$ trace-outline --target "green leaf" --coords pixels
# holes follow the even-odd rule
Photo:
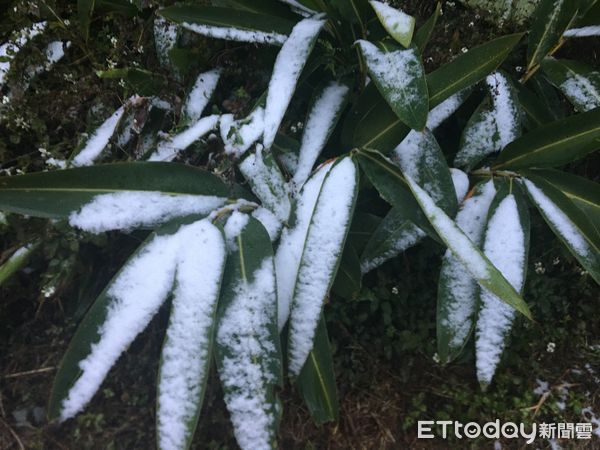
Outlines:
[[[95,0],[77,0],[77,9],[79,21],[79,24],[85,40],[87,41],[89,34],[89,29],[92,15],[94,10],[95,4]]]
[[[50,397],[49,418],[65,420],[77,414],[89,402],[112,366],[135,338],[147,325],[170,293],[174,282],[179,286],[175,293],[195,296],[204,287],[195,286],[194,276],[190,287],[189,266],[202,270],[202,264],[214,264],[218,259],[215,248],[219,246],[224,254],[224,245],[218,241],[220,234],[207,220],[197,221],[193,218],[174,221],[151,234],[129,259],[98,297],[80,324],[64,356],[54,381]]]
[[[499,271],[479,249],[461,230],[433,201],[410,177],[405,177],[406,181],[423,211],[438,234],[455,256],[479,283],[483,287],[530,319],[532,318],[531,314],[527,305],[521,297]]]
[[[131,1],[127,0],[96,0],[96,9],[106,12],[119,14],[130,17],[135,17],[138,13],[138,9]]]
[[[563,165],[578,159],[600,148],[600,108],[583,113],[574,115],[562,120],[555,121],[539,127],[511,143],[502,151],[493,166],[494,169],[541,167],[554,167]]]
[[[65,218],[98,195],[128,191],[156,191],[171,195],[193,194],[228,197],[228,188],[218,177],[204,170],[173,163],[151,162],[109,164],[0,178],[0,210],[41,217],[54,218]]]
[[[208,221],[204,221],[204,227],[191,234],[177,254],[177,266],[169,320],[162,349],[157,382],[157,403],[156,410],[158,447],[162,449],[189,448],[193,438],[202,406],[212,359],[213,341],[217,306],[226,257],[225,242],[221,230]]]
[[[531,70],[534,66],[538,65],[559,42],[563,33],[567,28],[576,14],[577,10],[578,2],[574,1],[541,0],[533,15],[534,19],[529,36],[528,42],[527,57],[528,63],[527,70]]]
[[[288,304],[291,293],[291,305],[289,325],[289,371],[292,376],[297,376],[311,351],[320,313],[337,273],[344,246],[350,225],[358,190],[358,169],[351,157],[344,157],[321,168],[305,185],[298,199],[295,226],[288,232],[283,234],[277,256],[279,299],[280,304]],[[280,325],[285,322],[281,316]]]
[[[13,275],[25,265],[31,256],[39,247],[41,243],[40,239],[29,244],[22,246],[12,253],[0,266],[0,287]]]
[[[250,217],[246,225],[234,240],[236,247],[227,258],[218,312],[215,344],[215,357],[224,395],[225,403],[230,413],[237,442],[242,449],[276,448],[277,428],[281,412],[281,406],[277,397],[277,388],[283,385],[280,342],[277,324],[277,303],[273,252],[268,233],[258,221]]]
[[[437,306],[437,344],[438,354],[441,363],[445,364],[453,360],[459,355],[466,344],[473,330],[479,292],[478,284],[457,258],[448,249],[442,260],[438,287]],[[490,180],[475,187],[473,195],[466,199],[456,217],[456,223],[467,236],[476,245],[480,247],[487,222],[488,212],[496,193],[494,182]]]
[[[363,171],[384,200],[391,205],[400,209],[407,218],[424,231],[431,237],[437,240],[438,238],[436,233],[430,225],[427,219],[422,213],[418,205],[405,182],[403,174],[399,167],[377,151],[363,149],[358,152],[355,155]]]
[[[524,34],[518,33],[495,39],[472,49],[466,53],[460,55],[452,61],[427,75],[427,80],[429,95],[429,107],[433,108],[454,94],[480,81],[497,68],[521,39]],[[385,153],[391,151],[403,138],[409,130],[393,112],[384,99],[378,95],[374,86],[369,85],[348,114],[344,125],[343,144],[347,149],[358,147],[375,148]]]
[[[517,83],[518,97],[520,106],[526,115],[524,124],[528,130],[532,130],[556,119],[543,102],[541,102],[536,94],[520,83]]]
[[[394,157],[404,172],[413,178],[420,186],[424,186],[429,195],[435,200],[436,204],[444,210],[449,216],[454,217],[457,210],[457,198],[451,174],[444,155],[431,131],[426,128],[423,132],[411,131],[394,152]]]
[[[390,35],[393,38],[399,43],[406,48],[410,47],[415,25],[415,18],[398,9],[381,2],[370,0],[369,3],[374,10],[381,24]]]
[[[368,20],[369,8],[367,0],[330,0],[331,4],[336,8],[344,19],[353,24],[358,24],[361,31],[366,29],[366,24]]]
[[[413,222],[410,218],[411,214],[404,208],[394,207],[389,212],[381,221],[378,227],[374,230],[361,255],[360,266],[361,272],[365,274],[379,266],[390,259],[397,256],[409,248],[419,243],[426,234],[418,227]]]
[[[362,283],[362,278],[360,261],[355,249],[348,242],[345,246],[334,282],[331,289],[337,295],[347,300],[355,300],[360,291]]]
[[[415,49],[400,50],[388,45],[382,50],[378,49],[375,45],[367,41],[359,40],[358,44],[366,63],[370,76],[381,94],[401,121],[411,128],[421,130],[425,127],[429,109],[427,85],[421,60]]]
[[[167,19],[180,24],[188,24],[194,32],[194,25],[198,25],[216,29],[226,34],[230,32],[252,32],[256,41],[275,44],[282,44],[285,40],[285,36],[289,35],[295,23],[283,18],[236,9],[189,4],[172,6],[159,10],[159,14]],[[247,35],[244,39],[238,39],[231,34],[227,39],[247,41],[251,36]]]
[[[548,57],[541,62],[541,66],[548,79],[562,92],[578,111],[583,112],[600,107],[600,72],[594,71],[587,65],[578,61],[560,60]]]
[[[538,98],[539,102],[543,104],[553,117],[553,120],[561,119],[565,117],[565,113],[564,102],[561,96],[548,80],[546,76],[539,72],[537,72],[527,83],[529,87],[533,90]]]
[[[422,55],[430,39],[437,22],[442,10],[440,1],[438,2],[433,13],[421,27],[417,30],[413,39],[414,44],[419,50]]]
[[[564,194],[577,206],[586,213],[591,223],[600,231],[600,185],[585,178],[566,172],[550,169],[533,169],[526,172],[540,177],[558,189]]]
[[[339,405],[331,350],[324,317],[321,315],[317,328],[314,341],[314,346],[296,381],[298,389],[313,419],[317,425],[338,420],[339,412]]]
[[[230,8],[252,13],[263,15],[277,16],[292,21],[297,20],[297,16],[290,11],[289,7],[281,3],[274,0],[212,0],[211,2],[213,6],[223,8]]]
[[[526,178],[524,183],[530,198],[542,215],[549,226],[580,263],[590,274],[596,282],[600,284],[600,235],[585,213],[578,208],[567,196],[542,178],[530,173],[525,172]]]

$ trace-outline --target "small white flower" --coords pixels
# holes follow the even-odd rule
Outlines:
[[[545,273],[545,269],[542,263],[542,262],[539,261],[534,263],[534,269],[537,274],[543,274]]]
[[[554,353],[556,346],[557,345],[553,342],[549,342],[547,345],[546,351],[549,353]]]
[[[552,262],[553,265],[555,266],[559,264],[560,263],[560,259],[559,257],[555,257]]]
[[[394,295],[397,295],[399,292],[398,287],[395,286],[391,288],[393,289],[391,290]]]
[[[434,362],[439,363],[440,361],[440,359],[438,353],[435,353],[432,358]]]

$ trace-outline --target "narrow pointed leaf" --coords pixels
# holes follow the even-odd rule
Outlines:
[[[129,259],[96,300],[80,324],[64,356],[55,378],[51,394],[49,409],[49,418],[64,420],[72,417],[82,410],[94,395],[112,366],[140,332],[145,328],[171,291],[177,266],[177,256],[183,245],[197,234],[203,222],[196,222],[188,225],[171,224],[152,234],[145,242]]]
[[[269,86],[265,109],[265,114],[263,142],[265,148],[269,150],[274,141],[281,122],[294,92],[301,72],[305,65],[326,20],[307,18],[297,23],[290,34],[288,39],[279,52],[274,67]]]
[[[225,8],[233,8],[239,10],[257,14],[281,17],[294,22],[298,18],[290,10],[287,6],[280,3],[275,0],[212,0],[211,2],[213,6]]]
[[[243,450],[264,449],[276,449],[277,425],[282,411],[275,389],[282,384],[281,352],[277,323],[276,283],[272,249],[269,237],[263,226],[256,219],[246,217],[246,221],[227,239],[232,239],[233,247],[226,264],[218,313],[215,351],[218,371],[224,394],[225,403],[230,414],[237,443]]]
[[[433,13],[421,27],[415,33],[413,41],[415,45],[419,50],[422,55],[430,39],[438,19],[441,14],[441,3],[438,2]]]
[[[348,231],[350,226],[358,189],[358,169],[351,158],[346,157],[320,170],[329,169],[321,185],[315,182],[313,186],[304,185],[308,190],[319,188],[318,198],[311,209],[299,207],[296,212],[298,222],[309,221],[305,236],[301,243],[300,254],[297,273],[290,277],[293,285],[285,287],[293,292],[290,316],[288,355],[290,372],[294,377],[299,374],[313,346],[314,338],[322,308],[336,275]],[[281,256],[278,252],[278,277],[280,266]],[[302,195],[311,196],[310,192],[306,192]],[[281,246],[286,245],[282,238]],[[287,282],[286,278],[278,279]]]
[[[255,143],[262,137],[264,129],[264,109],[261,107],[257,107],[245,118],[236,121],[231,114],[222,115],[220,121],[220,132],[224,145],[225,153],[232,155],[239,158]]]
[[[370,76],[381,94],[401,121],[411,128],[421,130],[425,127],[429,108],[427,85],[421,60],[415,49],[400,50],[392,48],[388,50],[381,50],[368,41],[360,40],[358,44],[366,63]]]
[[[0,266],[0,286],[2,286],[6,281],[26,264],[33,253],[40,247],[41,241],[37,240],[29,244],[21,247],[20,247],[9,256]]]
[[[525,281],[527,266],[527,259],[529,248],[529,231],[530,227],[527,206],[518,186],[513,186],[514,193],[500,191],[491,208],[483,244],[484,253],[518,292],[522,292]],[[476,356],[477,376],[480,383],[484,389],[490,384],[502,354],[507,344],[507,339],[516,315],[515,310],[486,289],[482,289],[480,307],[477,323],[476,344]]]
[[[240,170],[252,188],[255,195],[260,199],[263,206],[274,213],[278,220],[285,223],[289,217],[291,209],[288,187],[282,174],[274,159],[272,153],[265,152],[259,147],[256,152],[248,156],[239,166]]]
[[[293,26],[293,22],[278,17],[235,9],[190,4],[188,5],[176,5],[160,9],[158,13],[167,19],[177,23],[185,28],[206,36],[211,37],[237,41],[281,45],[285,42]]]
[[[578,111],[583,112],[600,107],[600,72],[594,71],[588,66],[578,61],[563,60],[559,60],[552,58],[546,58],[541,62],[541,66],[544,72],[552,83],[562,92]]]
[[[588,217],[570,201],[568,197],[559,190],[539,177],[528,174],[528,178],[523,181],[530,198],[542,215],[549,226],[596,282],[600,284],[600,236],[597,229],[592,225]]]
[[[457,207],[457,199],[451,174],[443,153],[431,131],[425,129],[422,133],[413,129],[394,151],[394,158],[399,164],[403,172],[407,174],[419,184],[449,216],[453,217],[456,213]]]
[[[442,364],[446,364],[458,356],[466,344],[473,329],[479,290],[477,282],[450,250],[447,250],[442,260],[438,287],[437,308],[437,341],[438,355]],[[456,217],[456,223],[465,234],[475,245],[480,246],[482,241],[488,215],[489,208],[494,198],[496,191],[492,180],[477,186],[472,196],[465,201]]]
[[[493,166],[494,169],[541,167],[557,167],[581,158],[591,152],[600,148],[600,107],[596,109],[547,124],[532,131],[508,145],[499,156]]]
[[[317,328],[314,341],[314,346],[296,381],[298,389],[313,419],[317,425],[338,420],[339,412],[339,405],[332,355],[324,317],[321,315]]]
[[[383,219],[372,234],[365,247],[361,256],[361,272],[365,274],[379,266],[390,259],[397,256],[409,248],[420,242],[427,234],[416,226],[410,218],[411,214],[406,212],[406,208],[394,207],[390,211]]]
[[[379,1],[370,0],[369,2],[376,14],[380,22],[388,33],[399,43],[406,48],[410,47],[415,25],[415,18],[402,11]]]
[[[189,448],[193,437],[202,405],[211,361],[216,310],[226,256],[226,250],[222,232],[208,221],[202,221],[188,237],[176,256],[177,266],[171,311],[161,355],[158,379],[157,404],[157,425],[158,445],[161,450]]]
[[[185,115],[188,121],[191,123],[198,121],[201,117],[203,112],[208,104],[217,86],[221,73],[220,69],[215,69],[199,74],[186,99],[184,107]]]
[[[95,0],[77,0],[77,10],[79,21],[79,25],[83,34],[85,40],[87,41],[89,34],[89,29],[92,15],[94,10],[95,4]]]
[[[417,185],[410,177],[405,176],[407,183],[425,214],[440,237],[457,258],[478,282],[483,287],[487,289],[503,301],[531,319],[531,314],[527,305],[511,285],[476,246],[446,214],[437,206],[424,190]]]
[[[360,291],[362,282],[362,276],[359,258],[353,246],[348,243],[345,246],[340,262],[336,277],[332,286],[331,291],[337,295],[347,300],[355,300]]]
[[[42,217],[57,218],[66,218],[99,195],[139,192],[159,193],[170,197],[189,196],[208,196],[218,198],[227,198],[229,189],[218,177],[206,171],[188,166],[169,163],[137,163],[110,164],[0,178],[0,210]]]
[[[555,118],[552,113],[542,101],[538,97],[534,92],[519,83],[517,84],[519,103],[526,116],[524,118],[524,124],[527,129],[532,130],[547,123],[552,122]]]
[[[531,27],[528,43],[527,56],[528,63],[527,68],[528,70],[539,64],[558,43],[567,27],[574,17],[577,11],[577,2],[566,0],[542,0],[533,15],[535,19]]]

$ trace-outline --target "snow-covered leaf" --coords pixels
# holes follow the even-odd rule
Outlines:
[[[314,166],[317,159],[334,129],[340,117],[349,90],[348,86],[336,82],[332,82],[327,85],[323,91],[319,93],[316,100],[312,106],[305,124],[298,160],[298,164],[293,177],[293,183],[296,190],[300,189],[308,178]]]
[[[518,186],[514,185],[512,194],[506,188],[499,191],[491,207],[483,244],[484,253],[518,292],[523,290],[527,268],[527,259],[529,248],[529,233],[530,227],[527,206]],[[506,344],[516,314],[515,310],[486,289],[482,289],[480,293],[480,307],[477,321],[476,340],[476,356],[477,376],[480,383],[484,389],[490,384]]]
[[[0,210],[41,217],[56,218],[67,218],[72,214],[99,197],[109,194],[142,193],[150,193],[151,197],[160,194],[156,199],[163,200],[167,197],[166,203],[175,206],[178,202],[171,197],[195,198],[197,200],[207,197],[225,199],[229,194],[229,189],[218,177],[204,170],[178,164],[153,162],[108,164],[0,178]],[[142,204],[133,206],[140,212],[153,206]],[[194,205],[194,200],[190,199],[183,202],[190,201],[189,205]]]
[[[373,8],[379,20],[385,29],[395,40],[406,48],[410,46],[415,26],[415,18],[383,2],[371,0],[369,3]]]
[[[421,131],[411,130],[404,140],[394,149],[394,158],[399,164],[403,173],[408,175],[419,184],[448,215],[453,217],[456,213],[457,207],[457,198],[452,177],[443,153],[431,131],[425,129]]]
[[[236,121],[231,113],[222,116],[220,122],[220,132],[224,145],[225,153],[229,154],[237,158],[241,157],[253,144],[261,138],[264,130],[264,108],[258,107],[247,117]]]
[[[30,257],[39,247],[41,243],[40,239],[18,248],[0,265],[0,287],[8,279],[19,270],[28,262]]]
[[[481,286],[489,290],[503,301],[523,314],[528,318],[532,317],[527,305],[513,287],[493,265],[489,260],[452,220],[440,209],[426,192],[408,176],[405,176],[406,181],[423,211],[439,235],[454,255],[464,266],[478,282]]]
[[[278,220],[285,223],[289,217],[291,209],[291,203],[289,197],[289,190],[284,178],[272,154],[263,150],[261,146],[257,146],[256,151],[245,158],[239,166],[240,170],[252,188],[253,193],[261,200],[262,205],[274,213]]]
[[[543,179],[531,173],[526,173],[527,178],[524,180],[524,184],[531,199],[547,223],[554,232],[576,258],[582,266],[586,269],[596,282],[600,284],[600,236],[597,229],[593,226],[587,216],[570,201],[568,197]]]
[[[557,167],[574,161],[600,148],[600,108],[596,108],[590,111],[570,116],[566,118],[548,123],[533,130],[508,145],[500,154],[493,165],[493,169],[510,169],[540,167]]]
[[[469,179],[467,174],[459,169],[454,168],[450,168],[450,172],[455,191],[458,205],[462,202],[469,190]]]
[[[351,157],[345,157],[320,169],[306,185],[299,197],[296,212],[296,224],[290,231],[287,239],[282,238],[280,247],[283,251],[277,253],[278,289],[284,296],[279,303],[285,305],[291,301],[289,343],[288,349],[290,373],[295,376],[299,374],[313,346],[314,337],[322,307],[336,274],[350,224],[358,189],[358,170]],[[285,309],[280,316],[285,320]],[[322,177],[320,172],[326,172]],[[321,177],[323,182],[319,183]]]
[[[296,385],[313,419],[317,425],[338,420],[339,410],[338,397],[333,364],[333,359],[324,316],[321,314],[315,335],[313,348],[310,353],[308,358],[296,380]]]
[[[433,108],[429,112],[426,125],[429,130],[433,131],[454,113],[463,103],[467,98],[471,92],[471,88],[465,88],[455,93]]]
[[[157,56],[161,65],[168,68],[170,65],[170,51],[176,46],[179,34],[179,30],[177,25],[169,22],[162,16],[156,16],[153,23],[154,41]]]
[[[361,272],[365,274],[379,266],[388,260],[397,256],[409,248],[415,245],[425,237],[426,233],[416,226],[410,218],[411,214],[404,209],[406,208],[394,207],[389,212],[383,219],[372,234],[366,245],[361,256]]]
[[[94,131],[80,151],[77,154],[71,161],[71,165],[75,167],[88,166],[94,163],[108,144],[115,132],[122,118],[125,111],[125,106],[120,106],[109,118],[105,120],[99,128]]]
[[[562,92],[578,111],[583,112],[600,107],[600,72],[594,71],[588,66],[578,61],[559,60],[549,57],[542,61],[541,66],[544,72],[552,83]]]
[[[574,38],[585,37],[600,36],[600,24],[595,26],[590,26],[578,28],[569,29],[563,33],[563,37]]]
[[[315,15],[318,12],[309,7],[300,0],[279,0],[280,2],[288,4],[293,10],[306,17]]]
[[[286,110],[292,97],[301,72],[314,46],[320,32],[326,20],[311,18],[307,18],[297,23],[286,41],[277,55],[269,85],[264,116],[264,130],[263,141],[264,147],[268,150],[272,145]]]
[[[160,142],[155,150],[148,159],[150,161],[171,161],[177,157],[180,151],[184,150],[205,135],[216,128],[219,122],[220,115],[212,115],[200,119],[188,128],[176,135],[168,138]]]
[[[206,242],[206,234],[212,236],[210,223],[204,220],[187,224],[173,223],[152,234],[130,258],[97,299],[81,323],[66,352],[54,382],[49,409],[49,417],[64,420],[72,417],[82,410],[94,395],[110,369],[135,338],[147,325],[170,293],[174,282],[177,281],[180,298],[199,295],[195,280],[185,279],[192,267],[202,272],[204,268],[196,263],[205,252],[216,257],[224,251],[222,239]],[[184,252],[192,245],[198,251]],[[204,286],[205,291],[213,287]],[[193,272],[192,276],[201,275]]]
[[[208,37],[244,42],[282,45],[285,41],[293,26],[294,23],[282,18],[235,9],[189,4],[170,6],[159,10],[159,14],[167,19],[177,23],[186,29]]]
[[[578,2],[566,0],[541,0],[533,15],[534,19],[531,28],[528,41],[527,58],[528,62],[527,69],[531,69],[542,61],[559,41],[577,12]]]
[[[235,247],[227,259],[218,314],[215,351],[218,371],[223,389],[225,402],[230,414],[237,442],[243,450],[276,449],[277,426],[282,409],[276,395],[276,388],[282,385],[282,375],[280,342],[277,324],[277,306],[275,273],[272,248],[268,234],[258,221],[247,216],[247,220],[239,227],[230,227],[228,238],[235,240]]]
[[[448,249],[442,260],[438,289],[437,312],[437,343],[438,355],[442,364],[452,361],[460,352],[466,343],[473,329],[479,289],[476,281],[464,267],[460,261]],[[488,216],[488,211],[496,193],[493,181],[488,181],[477,186],[472,196],[466,200],[457,214],[456,223],[471,241],[477,246],[481,244]]]
[[[187,119],[190,123],[196,122],[201,118],[202,114],[215,90],[221,74],[220,69],[215,69],[199,74],[185,101],[184,111]]]
[[[500,151],[521,135],[521,111],[516,90],[507,76],[499,71],[486,77],[486,82],[491,98],[486,98],[470,119],[463,132],[459,151],[454,162],[456,166],[471,169],[486,156],[492,153]]]
[[[423,66],[417,51],[413,48],[402,50],[392,48],[381,50],[371,43],[360,39],[357,43],[365,60],[370,76],[381,94],[401,121],[411,128],[421,130],[425,127],[429,108],[428,90]]]
[[[205,220],[195,225],[188,230],[184,229],[185,238],[175,257],[177,267],[175,275],[175,284],[169,321],[162,350],[158,378],[157,405],[157,424],[158,446],[161,450],[175,450],[189,448],[196,426],[203,401],[206,384],[212,358],[213,338],[216,312],[226,255],[225,245],[222,233],[216,226]]]
[[[48,23],[44,21],[32,24],[31,27],[20,30],[17,34],[15,38],[6,42],[0,46],[0,87],[2,87],[4,83],[11,66],[11,62],[23,47],[32,39],[44,32]]]

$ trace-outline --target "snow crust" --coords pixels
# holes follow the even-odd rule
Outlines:
[[[271,147],[286,110],[293,95],[297,81],[310,53],[314,42],[325,23],[325,20],[306,18],[297,23],[294,27],[289,37],[283,45],[276,59],[268,90],[264,118],[264,126],[263,145],[267,150]]]
[[[593,72],[586,76],[575,73],[571,71],[567,71],[567,77],[563,83],[561,83],[559,87],[566,97],[576,105],[579,110],[586,111],[596,108],[600,106],[600,72]]]
[[[600,35],[600,24],[595,26],[590,26],[578,28],[570,29],[564,32],[563,35],[565,37],[569,37],[573,38],[582,37],[596,36]]]
[[[30,27],[22,29],[17,35],[15,39],[0,45],[0,66],[0,88],[5,82],[5,78],[11,67],[11,61],[16,55],[30,40],[44,32],[48,23],[44,21],[35,23]]]
[[[378,1],[369,1],[385,29],[395,38],[399,35],[402,36],[412,36],[415,24],[415,19],[411,16],[398,9],[392,7],[385,3]]]
[[[190,122],[195,122],[199,120],[211,97],[216,88],[218,82],[220,78],[221,72],[219,69],[214,69],[210,71],[202,73],[198,76],[192,88],[187,97],[184,109],[187,117]]]
[[[75,156],[71,162],[71,165],[77,167],[90,165],[99,157],[101,153],[108,144],[124,114],[125,110],[124,106],[121,106],[94,132],[87,142],[83,149]]]
[[[281,45],[287,40],[287,36],[283,34],[274,32],[268,32],[245,30],[229,27],[214,26],[194,23],[183,22],[181,26],[186,29],[207,37],[235,41],[262,44],[268,44]]]
[[[131,191],[97,195],[78,211],[71,213],[69,220],[70,225],[94,233],[98,233],[111,230],[128,230],[136,227],[158,225],[174,218],[192,214],[206,214],[224,204],[227,199],[215,196],[193,195],[173,195],[151,191]]]
[[[454,168],[450,168],[450,172],[454,186],[458,203],[461,203],[468,192],[469,188],[469,179],[467,174],[461,170]]]
[[[225,153],[232,155],[237,158],[241,157],[253,144],[261,138],[264,130],[264,109],[258,106],[249,116],[241,120],[234,120],[233,114],[226,114],[221,116],[220,127],[220,134],[224,144]]]
[[[156,151],[149,157],[149,161],[171,161],[177,157],[178,153],[191,145],[196,141],[217,127],[219,120],[219,115],[212,115],[200,119],[184,131],[158,144]]]

